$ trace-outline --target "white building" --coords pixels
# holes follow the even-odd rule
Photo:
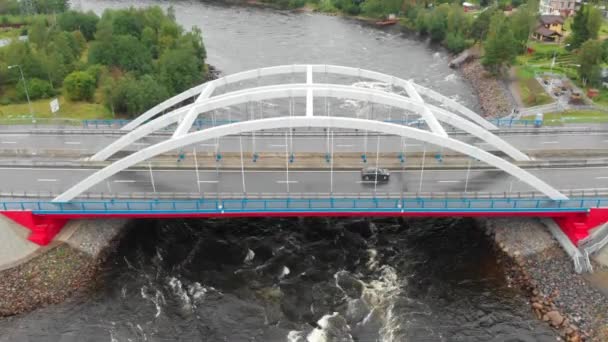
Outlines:
[[[541,0],[539,4],[539,10],[540,14],[545,15],[561,15],[565,17],[569,16],[575,13],[582,4],[582,0]]]

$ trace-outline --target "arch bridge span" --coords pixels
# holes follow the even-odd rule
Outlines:
[[[174,124],[178,125],[172,136],[168,139],[129,155],[94,173],[55,198],[53,202],[68,202],[114,174],[161,154],[207,140],[263,130],[305,128],[348,129],[392,135],[409,138],[459,152],[500,169],[554,200],[561,200],[567,197],[542,180],[505,159],[496,156],[470,144],[449,137],[441,123],[447,124],[471,134],[517,161],[531,160],[529,157],[491,132],[495,127],[477,114],[458,103],[429,89],[408,81],[381,73],[354,68],[329,65],[293,65],[258,69],[227,76],[193,88],[166,101],[149,110],[123,128],[126,134],[90,158],[97,161],[104,160],[136,141],[158,130]],[[356,100],[372,106],[376,104],[407,111],[419,116],[426,124],[427,130],[370,118],[369,113],[365,118],[344,116],[339,110],[328,110],[327,103],[322,111],[315,113],[315,99],[327,100],[327,98]],[[290,99],[289,113],[261,113],[256,116],[245,116],[241,121],[204,129],[199,131],[192,131],[193,122],[201,115],[206,115],[220,109],[251,103],[279,99]],[[319,73],[334,74],[384,82],[391,87],[402,87],[407,96],[388,91],[341,84],[314,83],[314,75]],[[213,95],[219,87],[240,82],[268,76],[305,73],[304,83],[287,83],[249,88]],[[160,113],[191,97],[196,97],[195,102],[172,110],[164,115]],[[305,99],[302,113],[296,114],[293,109],[295,97]],[[425,102],[422,95],[437,102],[453,111]]]

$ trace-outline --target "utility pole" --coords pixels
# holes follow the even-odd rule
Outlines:
[[[34,123],[36,122],[29,95],[29,93],[26,81],[24,75],[23,71],[20,65],[16,64],[18,65],[12,65],[8,66],[8,69],[12,69],[16,67],[19,69],[25,92],[28,103],[29,111],[32,118],[32,122]]]

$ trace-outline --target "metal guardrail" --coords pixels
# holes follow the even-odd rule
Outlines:
[[[501,199],[463,199],[396,198],[342,198],[338,197],[301,199],[297,198],[253,199],[244,197],[236,199],[214,199],[206,198],[194,200],[131,200],[77,201],[66,203],[53,203],[49,201],[0,201],[0,211],[32,211],[38,214],[143,214],[164,213],[207,213],[294,212],[453,212],[502,212],[506,213],[517,212],[584,212],[590,208],[608,207],[608,198],[577,198],[555,201],[546,198],[526,199],[505,198]]]
[[[213,199],[282,199],[286,198],[297,199],[323,199],[336,198],[365,199],[375,198],[382,199],[421,199],[439,200],[450,199],[489,200],[493,199],[500,200],[506,199],[510,200],[519,199],[542,200],[547,198],[542,193],[531,191],[521,192],[465,192],[397,192],[331,193],[316,193],[312,192],[300,193],[293,192],[287,193],[257,193],[227,192],[217,193],[207,192],[203,193],[193,192],[139,192],[121,193],[87,192],[79,196],[77,200],[183,200],[197,200],[202,198]],[[9,198],[20,199],[33,198],[47,200],[57,197],[62,192],[44,191],[1,191],[0,200]],[[608,198],[608,188],[600,188],[596,189],[579,189],[559,190],[569,198],[586,199]]]

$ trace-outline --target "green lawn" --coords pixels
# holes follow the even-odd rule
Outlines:
[[[553,99],[547,94],[543,88],[534,77],[534,70],[527,67],[516,67],[517,85],[523,104],[527,107],[537,106],[553,102]]]
[[[63,96],[59,96],[60,108],[59,112],[55,114],[51,112],[49,103],[52,99],[44,99],[32,101],[32,108],[37,118],[51,118],[55,117],[62,118],[69,118],[81,120],[88,119],[109,119],[113,118],[111,112],[102,104],[83,102],[74,102],[64,99]],[[18,104],[0,105],[0,119],[12,119],[17,120],[21,118],[29,118],[29,108],[27,102]]]
[[[563,123],[604,123],[608,122],[608,113],[590,110],[572,110],[556,113],[550,113],[544,114],[544,125],[559,125]],[[530,120],[534,120],[535,116],[524,116],[523,119]]]

